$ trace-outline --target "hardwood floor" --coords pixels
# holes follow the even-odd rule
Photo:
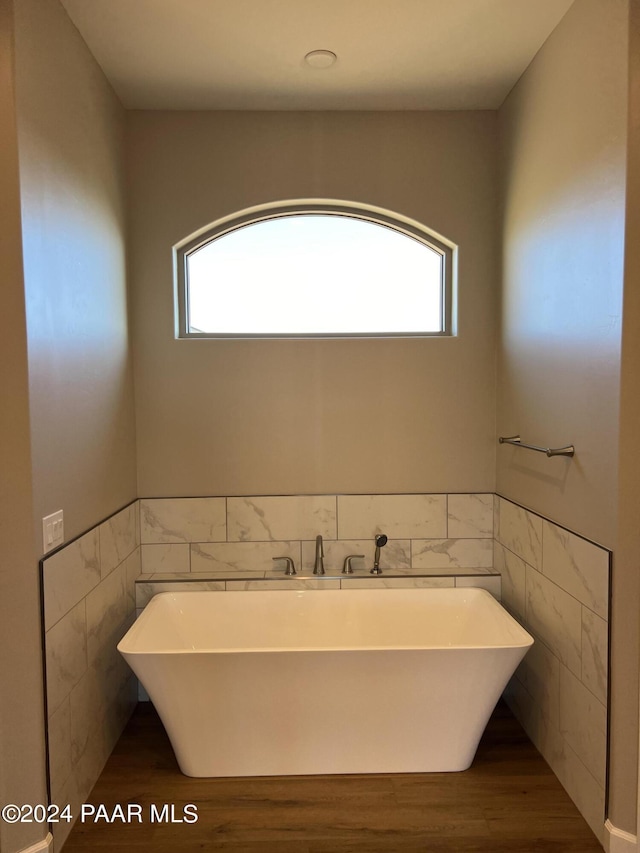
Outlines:
[[[213,779],[193,779],[180,774],[170,744],[151,705],[140,704],[92,792],[90,803],[104,803],[110,811],[115,804],[140,803],[144,822],[137,824],[77,823],[64,847],[64,853],[115,851],[185,853],[214,850],[244,853],[389,853],[423,851],[430,853],[601,853],[602,848],[559,783],[504,704],[497,706],[470,770],[461,773]],[[150,823],[150,804],[175,804],[175,819],[182,817],[184,804],[196,804],[199,818],[195,823]]]

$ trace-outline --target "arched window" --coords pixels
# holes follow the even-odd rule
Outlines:
[[[220,221],[175,247],[178,316],[177,335],[183,338],[301,338],[439,336],[452,334],[452,305],[454,246],[415,222],[387,211],[343,202],[303,201],[254,208]]]

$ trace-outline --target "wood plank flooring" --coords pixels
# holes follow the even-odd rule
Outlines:
[[[554,775],[506,707],[500,704],[493,715],[470,770],[458,774],[397,774],[219,779],[193,779],[181,775],[161,723],[151,705],[139,705],[91,794],[90,802],[111,808],[116,804],[136,803],[143,805],[143,824],[76,823],[64,847],[64,852],[198,853],[211,850],[245,853],[386,853],[425,851],[436,853],[602,853],[602,848]],[[175,818],[182,817],[185,803],[198,805],[197,823],[149,823],[149,809],[151,804],[175,803]]]

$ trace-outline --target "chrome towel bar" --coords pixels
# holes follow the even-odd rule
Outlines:
[[[547,448],[525,443],[521,439],[519,435],[507,437],[499,437],[499,444],[509,444],[544,453],[549,457],[556,456],[564,456],[573,457],[575,452],[574,446],[570,445],[559,448]]]

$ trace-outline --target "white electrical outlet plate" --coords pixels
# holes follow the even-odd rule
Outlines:
[[[64,541],[63,511],[61,510],[42,518],[43,538],[43,553],[45,554],[61,545]]]

